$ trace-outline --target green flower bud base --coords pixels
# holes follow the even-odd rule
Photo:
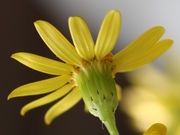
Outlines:
[[[93,62],[86,64],[83,69],[82,67],[80,70],[75,76],[75,80],[79,88],[79,89],[84,101],[88,108],[89,112],[93,115],[97,117],[104,123],[110,134],[111,135],[119,135],[118,131],[116,127],[115,119],[114,114],[118,104],[117,94],[116,91],[115,82],[112,76],[112,67],[110,63],[101,62],[93,61]]]

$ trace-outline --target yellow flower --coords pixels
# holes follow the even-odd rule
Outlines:
[[[121,103],[121,106],[124,111],[128,113],[128,114],[132,119],[133,124],[134,124],[137,129],[142,131],[146,129],[151,124],[156,122],[160,122],[165,124],[169,127],[168,134],[169,135],[179,135],[180,133],[180,114],[179,116],[180,108],[180,75],[180,63],[177,62],[173,63],[172,60],[169,62],[166,61],[166,65],[164,70],[158,70],[158,68],[148,66],[145,68],[130,74],[128,76],[129,79],[132,84],[132,86],[126,89],[123,94],[123,99]]]
[[[57,57],[63,61],[63,62],[53,60],[29,53],[21,52],[13,54],[12,57],[23,64],[35,70],[52,75],[56,75],[56,77],[28,84],[15,89],[14,91],[9,94],[8,99],[16,97],[37,95],[42,94],[49,93],[49,94],[24,106],[21,111],[22,116],[23,115],[30,110],[60,99],[57,103],[50,108],[45,115],[45,120],[46,124],[50,124],[55,118],[71,108],[73,107],[82,97],[90,113],[99,118],[106,126],[111,135],[118,135],[115,122],[114,113],[118,104],[118,98],[120,101],[120,88],[115,84],[114,75],[118,72],[123,72],[133,70],[141,66],[150,62],[155,59],[169,48],[172,44],[172,40],[169,39],[159,40],[166,30],[161,26],[154,27],[147,31],[131,43],[125,48],[113,56],[111,52],[114,47],[117,40],[120,29],[121,19],[119,11],[111,10],[106,16],[102,23],[95,45],[87,25],[83,19],[77,16],[69,18],[69,26],[71,35],[73,40],[74,46],[53,26],[48,22],[40,20],[34,23],[36,29],[41,37],[49,48]]]
[[[167,130],[166,126],[160,123],[156,123],[152,125],[143,135],[166,135]]]

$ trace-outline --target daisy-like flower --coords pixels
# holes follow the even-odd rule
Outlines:
[[[34,23],[36,29],[41,37],[52,52],[60,59],[64,62],[57,61],[29,53],[21,52],[13,54],[12,57],[23,64],[35,70],[52,75],[56,75],[56,77],[28,84],[15,89],[14,91],[9,94],[8,99],[16,97],[37,95],[42,94],[49,93],[49,94],[24,106],[21,111],[22,116],[23,115],[30,110],[60,99],[57,103],[50,108],[45,115],[45,123],[50,124],[55,118],[71,108],[81,100],[82,98],[90,113],[99,118],[105,125],[111,135],[119,135],[118,131],[116,127],[114,113],[118,105],[118,99],[120,99],[120,90],[114,81],[114,77],[117,72],[124,72],[136,69],[137,68],[152,61],[168,49],[172,45],[172,40],[166,39],[159,41],[165,31],[164,28],[160,26],[154,27],[147,31],[131,43],[125,48],[113,56],[111,52],[117,40],[121,24],[121,19],[119,11],[111,10],[106,16],[102,23],[95,45],[87,25],[82,18],[76,16],[69,18],[69,26],[73,41],[74,46],[53,26],[48,22],[40,20]]]
[[[160,122],[166,124],[169,128],[167,135],[180,135],[180,114],[179,116],[180,108],[180,64],[177,60],[177,57],[174,62],[171,58],[170,61],[165,61],[165,66],[163,71],[158,69],[159,68],[151,67],[149,66],[133,73],[130,73],[128,77],[131,83],[132,83],[132,87],[126,88],[123,94],[123,99],[121,102],[121,106],[124,111],[130,116],[134,126],[139,130],[141,131],[146,130],[147,127],[153,123],[158,122]]]

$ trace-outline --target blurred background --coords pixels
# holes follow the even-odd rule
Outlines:
[[[169,128],[169,134],[172,133],[179,135],[180,128],[173,125],[180,125],[177,121],[180,121],[180,107],[179,103],[180,95],[179,91],[180,89],[178,76],[180,72],[180,58],[179,54],[180,50],[180,13],[180,0],[133,0],[78,0],[33,0],[29,1],[17,0],[12,1],[11,0],[1,1],[0,8],[0,26],[1,30],[0,34],[1,40],[1,71],[0,111],[0,124],[1,134],[10,135],[40,135],[38,134],[49,135],[55,134],[68,135],[74,134],[77,135],[109,135],[98,119],[84,112],[83,102],[82,101],[72,109],[58,118],[49,126],[44,125],[43,117],[46,111],[53,103],[31,111],[24,117],[20,116],[20,110],[23,105],[39,97],[29,97],[14,99],[7,101],[8,94],[15,88],[21,85],[50,77],[49,76],[32,70],[9,58],[12,53],[23,51],[29,52],[55,59],[57,59],[50,51],[39,37],[33,25],[33,21],[40,19],[46,20],[50,22],[54,25],[71,41],[68,25],[68,17],[75,15],[83,17],[87,22],[95,40],[99,30],[102,21],[106,13],[111,9],[117,9],[121,11],[122,19],[122,23],[121,32],[116,47],[113,51],[114,53],[125,46],[146,30],[155,25],[163,25],[166,29],[166,33],[163,37],[171,37],[174,41],[174,46],[168,52],[153,63],[153,67],[144,68],[135,73],[123,74],[117,74],[116,80],[123,88],[123,95],[125,95],[122,99],[121,107],[116,110],[116,120],[118,129],[121,135],[140,135],[142,131],[146,129],[152,122],[164,122]],[[146,74],[152,72],[152,76]],[[133,80],[139,77],[138,81]],[[156,81],[157,75],[160,76]],[[165,82],[163,78],[167,78]],[[166,83],[168,85],[165,89]],[[148,80],[145,82],[142,80]],[[138,106],[138,108],[132,108]]]

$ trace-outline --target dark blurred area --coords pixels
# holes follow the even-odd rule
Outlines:
[[[7,97],[10,92],[15,88],[21,85],[31,82],[37,81],[43,79],[48,78],[49,76],[32,70],[22,65],[14,60],[10,59],[11,54],[22,51],[29,52],[41,55],[50,58],[57,59],[50,51],[43,42],[38,35],[33,25],[34,20],[43,19],[47,20],[51,22],[60,29],[63,34],[70,40],[70,36],[66,20],[66,24],[62,24],[61,22],[56,22],[56,18],[50,16],[49,11],[44,11],[39,7],[33,3],[33,1],[16,0],[14,1],[7,0],[5,1],[1,1],[0,8],[0,16],[1,20],[0,24],[1,30],[0,34],[1,40],[1,75],[0,108],[0,130],[0,134],[3,135],[56,135],[93,135],[109,135],[105,128],[100,121],[96,118],[89,114],[84,112],[84,105],[82,101],[72,109],[65,113],[61,116],[56,119],[49,127],[44,124],[44,114],[53,103],[31,111],[24,117],[20,116],[20,111],[21,107],[30,101],[38,98],[38,96],[32,97],[17,98],[7,101]],[[120,109],[117,109],[116,114],[116,120],[118,129],[121,135],[136,135],[136,132],[133,133],[127,119],[127,116],[120,111]],[[124,86],[127,85],[123,75],[118,75],[116,81]]]

